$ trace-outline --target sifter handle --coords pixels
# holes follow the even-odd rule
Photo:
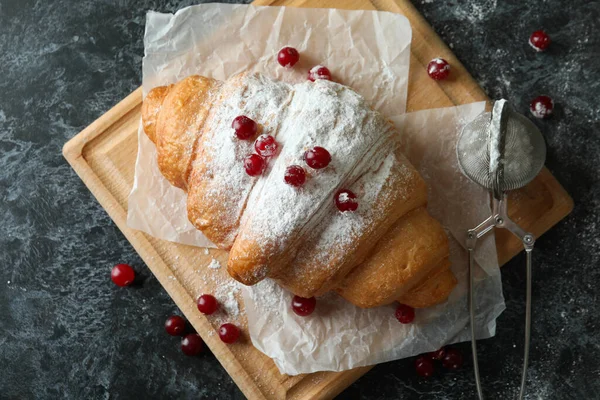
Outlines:
[[[472,355],[474,372],[477,392],[479,400],[483,400],[483,395],[479,371],[477,352],[477,348],[475,332],[475,316],[474,293],[474,249],[470,248],[468,249],[469,256],[469,270],[468,299],[470,319],[471,339]]]
[[[530,341],[531,333],[531,298],[532,276],[532,258],[533,244],[525,243],[526,255],[526,310],[525,331],[524,354],[522,376],[519,396],[519,400],[523,400],[524,396],[526,383],[529,358]]]
[[[470,319],[471,337],[471,342],[474,372],[478,396],[479,400],[483,400],[483,394],[480,377],[478,363],[475,324],[475,316],[476,312],[475,307],[474,297],[475,256],[475,249],[477,242],[477,240],[485,235],[493,229],[496,223],[496,219],[493,214],[476,227],[468,231],[467,236],[466,245],[469,255],[468,268],[469,266],[468,293],[468,303]]]
[[[534,247],[535,239],[534,235],[525,231],[513,221],[509,217],[507,211],[506,196],[500,201],[494,201],[494,207],[497,213],[496,218],[496,227],[506,229],[522,241],[526,254],[526,304],[524,354],[522,374],[518,400],[522,400],[525,394],[525,390],[529,357],[531,330],[531,297],[532,275],[532,252]]]

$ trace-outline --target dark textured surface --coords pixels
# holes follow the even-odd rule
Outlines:
[[[174,11],[193,2],[185,1],[82,0],[62,1],[0,0],[0,283],[0,398],[181,398],[242,399],[242,395],[211,354],[189,359],[179,351],[178,341],[163,334],[163,320],[177,308],[89,192],[62,158],[60,149],[65,142],[140,85],[145,10]],[[597,316],[600,312],[597,292],[600,281],[600,200],[599,157],[600,4],[588,1],[421,0],[415,4],[492,97],[507,97],[524,113],[530,99],[542,93],[551,95],[557,104],[556,115],[548,121],[536,121],[548,143],[548,167],[576,200],[574,213],[538,241],[534,270],[534,324],[528,399],[573,399],[600,398],[600,337]],[[498,336],[480,343],[482,374],[490,398],[513,398],[519,375],[522,346],[524,259],[522,254],[502,269],[508,310],[498,319]],[[461,371],[442,374],[427,381],[416,378],[412,359],[379,365],[339,397],[349,399],[473,398],[474,388],[469,362]],[[145,280],[139,288],[117,289],[108,278],[112,264],[129,261]],[[527,46],[528,34],[543,26],[555,41],[547,53],[537,54]],[[465,356],[469,356],[468,346],[462,345]]]

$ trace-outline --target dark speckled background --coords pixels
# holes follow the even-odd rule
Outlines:
[[[0,0],[0,399],[57,398],[82,399],[175,398],[239,399],[243,396],[212,355],[206,353],[196,359],[183,356],[177,341],[163,333],[164,318],[178,310],[119,231],[61,156],[61,148],[64,143],[140,85],[145,10],[173,11],[188,5],[192,1],[74,0]],[[538,241],[534,269],[533,311],[534,321],[528,399],[600,399],[600,351],[598,286],[600,282],[600,123],[600,3],[587,1],[416,0],[417,7],[492,97],[506,97],[525,113],[530,99],[540,94],[550,94],[557,104],[554,118],[536,122],[549,144],[547,165],[576,201],[574,213]],[[504,399],[515,397],[521,359],[524,285],[523,255],[502,268],[507,310],[499,319],[497,337],[480,343],[482,374],[489,398]],[[378,366],[339,396],[344,399],[472,399],[474,391],[470,362],[459,372],[441,374],[427,381],[416,378],[412,358]],[[138,288],[119,289],[109,281],[109,269],[117,262],[130,262],[145,280]],[[529,33],[541,27],[549,32],[554,42],[547,53],[537,54],[526,45]],[[468,345],[462,346],[465,356],[470,356]]]

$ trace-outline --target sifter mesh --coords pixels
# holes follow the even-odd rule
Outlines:
[[[525,117],[508,109],[508,118],[504,140],[504,151],[500,158],[504,168],[503,181],[500,182],[500,190],[504,192],[520,188],[531,182],[543,167],[546,155],[546,147],[543,137],[535,125]],[[485,188],[492,189],[492,177],[490,173],[490,155],[489,130],[491,119],[491,112],[481,114],[464,127],[457,144],[457,155],[460,168],[464,175]]]

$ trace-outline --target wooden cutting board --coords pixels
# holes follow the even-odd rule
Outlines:
[[[198,265],[207,265],[213,257],[225,264],[227,253],[212,249],[207,255],[203,249],[162,241],[127,227],[126,222],[128,195],[132,186],[137,148],[137,131],[141,113],[142,93],[141,88],[134,92],[72,139],[62,148],[65,157],[134,247],[243,392],[249,399],[331,399],[372,367],[364,367],[339,373],[322,372],[292,377],[280,374],[272,361],[253,347],[247,335],[234,345],[223,345],[216,333],[217,323],[197,312],[195,298],[203,292],[214,292],[215,284],[213,279],[206,280],[197,270]],[[409,111],[457,105],[488,99],[482,90],[408,0],[353,0],[336,2],[331,0],[256,0],[254,4],[263,5],[380,10],[404,14],[410,20],[413,31],[408,99],[407,107]],[[573,208],[573,201],[548,170],[544,169],[531,184],[511,195],[510,214],[524,228],[539,236],[567,215]],[[439,83],[432,80],[426,74],[425,66],[433,57],[443,57],[449,61],[453,69],[450,79]],[[502,232],[496,235],[500,265],[521,251],[521,243]],[[210,273],[226,275],[225,268]],[[246,321],[242,314],[239,323],[245,327]]]

